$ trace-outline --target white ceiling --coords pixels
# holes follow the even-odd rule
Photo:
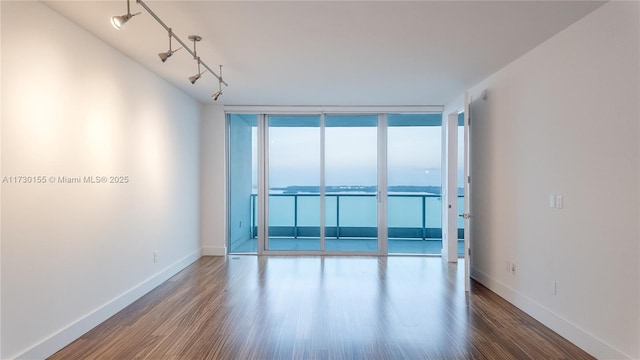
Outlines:
[[[442,105],[496,71],[600,6],[603,2],[587,1],[353,1],[338,2],[322,1],[251,2],[239,1],[148,1],[147,5],[186,42],[189,34],[199,34],[204,38],[198,45],[198,55],[214,70],[223,63],[223,78],[230,84],[218,102],[235,105]],[[201,101],[209,102],[218,85],[214,76],[205,75],[193,86],[186,79],[196,73],[196,64],[186,51],[180,51],[163,64],[156,54],[169,48],[167,32],[133,0],[131,4],[132,12],[143,11],[118,32],[110,24],[110,16],[125,14],[126,0],[108,1],[44,1],[48,6],[152,71]]]

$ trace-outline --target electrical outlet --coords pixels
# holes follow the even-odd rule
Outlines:
[[[513,276],[516,276],[516,265],[517,264],[513,263],[512,262],[510,271]]]
[[[553,295],[557,295],[557,285],[556,281],[550,281],[549,286],[550,293]]]
[[[159,253],[157,250],[153,252],[153,259],[154,263],[157,263],[159,260]]]

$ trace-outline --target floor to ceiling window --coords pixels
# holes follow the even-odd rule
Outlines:
[[[378,204],[377,200],[378,152],[378,115],[348,115],[344,116],[328,115],[325,118],[325,200],[325,217],[326,251],[345,251],[378,252]]]
[[[387,209],[388,229],[388,253],[440,254],[442,245],[440,188],[442,179],[441,168],[441,150],[442,139],[440,114],[392,114],[388,116],[387,139],[387,153],[388,205]]]
[[[228,210],[229,228],[229,251],[233,253],[254,253],[258,252],[257,239],[257,221],[258,217],[257,194],[257,175],[258,171],[257,150],[257,133],[258,115],[232,114],[228,118],[229,146],[229,206]]]
[[[268,123],[268,205],[268,239],[266,249],[272,251],[304,251],[321,250],[320,237],[320,215],[321,149],[320,116],[268,116]]]
[[[363,114],[271,115],[228,114],[229,142],[229,252],[234,253],[350,253],[441,254],[441,187],[441,113],[427,114]]]

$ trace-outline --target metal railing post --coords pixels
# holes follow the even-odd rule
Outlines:
[[[340,206],[339,203],[340,195],[336,195],[336,239],[339,239],[340,237],[339,229],[340,223],[340,217],[339,210]]]
[[[297,238],[298,236],[298,194],[294,195],[294,238]]]
[[[251,235],[252,239],[257,237],[256,224],[256,210],[255,208],[257,195],[252,194],[251,197],[251,206],[252,218],[251,231]]]
[[[426,197],[424,194],[422,197],[422,240],[426,240]]]

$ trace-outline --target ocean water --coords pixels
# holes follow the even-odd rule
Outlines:
[[[442,201],[440,195],[428,194],[405,194],[389,194],[387,203],[388,207],[387,221],[388,227],[411,228],[422,228],[424,218],[425,228],[441,228]],[[350,227],[377,227],[377,199],[375,194],[351,193],[327,194],[325,204],[325,226],[331,226]],[[297,221],[297,226],[319,226],[321,219],[320,215],[321,211],[319,194],[277,194],[269,196],[269,226],[293,226]],[[458,212],[460,215],[463,211],[464,202],[462,197],[458,197]],[[458,228],[463,228],[463,219],[458,218]],[[257,206],[254,200],[254,214]]]

